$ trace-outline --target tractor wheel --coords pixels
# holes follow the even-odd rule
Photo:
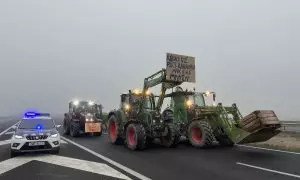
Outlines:
[[[70,128],[67,123],[67,121],[68,120],[64,119],[63,126],[64,130],[64,134],[67,135],[71,134],[70,133]]]
[[[121,136],[122,133],[119,125],[115,116],[116,115],[112,115],[112,117],[111,115],[108,121],[108,131],[109,139],[112,144],[122,144],[123,142],[123,140]]]
[[[214,137],[212,129],[210,125],[207,121],[203,120],[198,120],[190,123],[187,134],[188,134],[188,138],[191,144],[195,147],[200,147],[200,148],[209,146],[213,143]]]
[[[70,135],[73,137],[78,137],[80,133],[80,124],[72,121],[70,124]]]
[[[175,126],[173,124],[169,123],[167,124],[166,125],[167,133],[166,135],[161,137],[160,140],[161,140],[161,144],[165,147],[169,148],[172,147],[176,147],[178,143],[180,138],[179,134],[176,133]]]
[[[94,135],[97,136],[101,136],[102,134],[102,130],[99,132],[95,132]]]
[[[226,137],[218,137],[217,139],[220,145],[224,147],[233,147],[234,145],[234,144],[231,140]]]
[[[141,150],[146,148],[147,140],[147,136],[146,131],[143,125],[142,124],[138,124],[132,123],[128,125],[126,129],[126,145],[129,149],[134,150]]]

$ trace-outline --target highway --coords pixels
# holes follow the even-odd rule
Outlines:
[[[300,153],[291,153],[280,151],[273,151],[265,149],[252,148],[247,146],[236,146],[232,148],[221,148],[217,146],[207,149],[197,149],[192,147],[184,142],[176,148],[168,149],[155,145],[143,151],[132,151],[127,149],[121,145],[117,146],[109,143],[107,135],[104,134],[100,137],[85,136],[76,138],[68,136],[62,136],[61,152],[57,155],[52,155],[44,153],[27,154],[14,158],[10,158],[9,141],[12,135],[11,126],[19,120],[17,119],[0,119],[1,123],[0,132],[0,180],[7,180],[20,178],[20,177],[33,180],[38,179],[52,180],[53,179],[70,179],[75,180],[84,179],[127,179],[180,180],[184,179],[189,180],[199,179],[216,180],[222,179],[223,180],[261,180],[265,179],[280,180],[300,179]],[[57,124],[62,124],[61,119],[57,118]],[[60,130],[62,135],[62,127]]]

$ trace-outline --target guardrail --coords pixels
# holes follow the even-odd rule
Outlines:
[[[300,132],[300,121],[280,121],[281,123],[281,127],[282,125],[281,129],[282,131],[293,132]]]

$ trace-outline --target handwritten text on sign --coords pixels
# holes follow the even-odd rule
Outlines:
[[[190,56],[186,56],[182,55],[167,53],[166,65],[167,65],[166,69],[167,73],[167,80],[169,80],[179,82],[195,82],[195,58]]]

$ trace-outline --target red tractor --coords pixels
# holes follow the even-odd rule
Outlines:
[[[69,112],[64,114],[64,119],[63,124],[64,130],[64,134],[68,135],[69,133],[72,137],[76,137],[82,134],[90,134],[90,133],[97,136],[101,136],[102,134],[102,126],[103,118],[102,109],[102,105],[95,104],[94,102],[90,101],[72,101],[70,102],[69,103]]]

